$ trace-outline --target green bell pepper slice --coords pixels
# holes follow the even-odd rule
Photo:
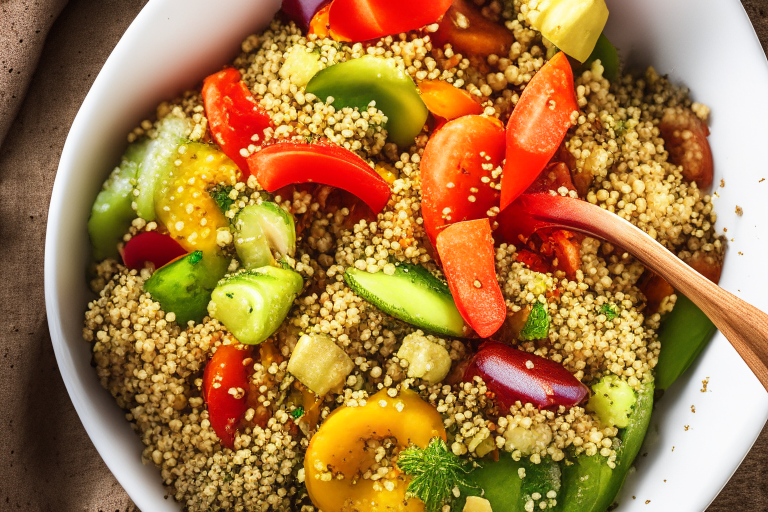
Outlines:
[[[319,72],[311,79],[306,88],[306,92],[313,94],[323,101],[330,97],[335,98],[332,104],[337,110],[347,107],[356,107],[362,111],[367,109],[371,101],[387,116],[386,128],[390,139],[401,147],[409,147],[414,144],[415,137],[420,133],[427,119],[428,111],[418,92],[416,86],[410,76],[391,59],[367,55],[360,58],[333,65]]]

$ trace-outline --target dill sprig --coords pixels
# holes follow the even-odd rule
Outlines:
[[[235,188],[231,186],[218,186],[210,192],[211,196],[217,204],[222,213],[226,213],[234,202],[234,200],[229,197],[230,192]]]
[[[472,488],[465,477],[472,469],[469,462],[461,459],[450,451],[446,443],[438,437],[432,439],[427,447],[423,449],[417,446],[412,446],[400,452],[396,464],[405,473],[412,477],[407,489],[407,496],[417,498],[424,502],[426,512],[439,512],[443,506],[453,500],[453,488]]]
[[[524,340],[533,340],[546,338],[548,335],[550,322],[550,318],[545,305],[540,302],[536,302],[533,307],[529,315],[523,328],[520,332],[520,338]]]

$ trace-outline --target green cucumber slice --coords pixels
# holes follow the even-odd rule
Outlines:
[[[676,302],[672,312],[663,320],[659,334],[659,340],[661,344],[661,350],[658,363],[655,369],[656,385],[658,389],[666,390],[686,371],[706,346],[717,330],[711,320],[689,299],[678,292]]]
[[[271,265],[274,265],[275,261],[269,246],[268,240],[261,225],[261,217],[253,211],[252,206],[247,206],[241,210],[234,225],[234,245],[239,258],[245,269],[253,269]]]
[[[295,255],[296,245],[296,235],[293,217],[275,203],[266,201],[260,204],[248,205],[241,210],[234,224],[235,230],[234,236],[236,249],[239,257],[246,269],[257,268],[268,265],[274,265],[273,250],[279,257]]]
[[[241,343],[254,345],[263,342],[277,330],[287,315],[295,299],[303,288],[303,279],[296,271],[275,267],[267,266],[261,268],[240,273],[222,280],[214,290],[208,308],[210,316],[220,321]]]
[[[637,399],[635,392],[629,384],[615,375],[608,375],[599,380],[592,388],[593,393],[587,405],[587,409],[595,412],[603,425],[622,428],[628,427]]]
[[[159,302],[166,313],[171,312],[175,313],[177,323],[182,326],[191,320],[200,323],[207,314],[207,307],[216,284],[226,273],[228,265],[228,261],[225,257],[217,255],[209,255],[203,256],[203,251],[195,251],[160,268],[144,283],[144,290],[150,294],[153,300]]]
[[[139,166],[136,189],[138,190],[138,195],[135,200],[136,204],[137,215],[147,221],[154,221],[156,217],[154,199],[156,188],[167,178],[173,163],[173,157],[177,148],[185,139],[186,135],[191,127],[190,120],[169,116],[160,121],[157,131],[157,136],[149,142],[146,153]]]
[[[120,166],[113,171],[104,183],[94,202],[88,222],[88,230],[93,250],[93,257],[97,260],[119,257],[117,245],[128,231],[132,221],[136,216],[132,208],[134,186],[138,170],[138,164],[142,159],[147,150],[148,140],[130,144],[122,158]]]
[[[322,101],[326,101],[329,96],[334,98],[333,106],[338,110],[345,107],[358,107],[361,111],[367,109],[371,101],[376,101],[376,107],[387,116],[386,128],[388,132],[389,139],[401,147],[409,147],[414,144],[415,137],[421,132],[427,119],[428,111],[418,92],[417,88],[410,76],[391,59],[368,55],[331,66],[317,73],[307,84],[306,92],[314,94]]]
[[[653,406],[654,383],[652,381],[643,385],[637,396],[637,401],[628,426],[621,432],[615,468],[611,469],[604,458],[599,455],[590,456],[582,455],[577,457],[573,465],[565,465],[563,469],[563,492],[558,500],[561,512],[605,512],[611,505],[618,494],[641,447],[649,425]]]
[[[405,322],[435,333],[459,337],[465,336],[469,330],[457,308],[447,285],[438,279],[421,266],[400,262],[392,276],[380,271],[374,274],[351,267],[346,270],[344,279],[354,292],[386,313]]]

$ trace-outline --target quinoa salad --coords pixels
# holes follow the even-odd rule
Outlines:
[[[178,98],[163,103],[128,135],[128,148],[96,199],[88,225],[92,246],[91,287],[98,297],[88,304],[82,335],[92,348],[94,370],[144,444],[142,460],[157,467],[168,493],[185,511],[450,512],[610,511],[646,435],[654,402],[687,369],[715,331],[699,308],[619,246],[566,229],[530,225],[521,209],[526,197],[548,208],[584,200],[630,221],[710,280],[718,282],[726,245],[715,231],[707,108],[654,69],[623,71],[618,52],[602,33],[609,15],[603,0],[288,0],[266,29],[243,40],[238,58]]]

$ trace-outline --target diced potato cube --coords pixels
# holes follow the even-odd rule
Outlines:
[[[341,385],[354,368],[354,363],[350,358],[328,335],[303,335],[298,341],[290,358],[287,369],[293,375],[304,385],[319,396],[325,395],[328,391]]]
[[[312,52],[307,52],[305,46],[297,45],[289,49],[284,62],[279,71],[279,76],[284,79],[289,79],[292,84],[301,87],[306,85],[314,75],[323,68],[319,61],[319,54]]]
[[[397,354],[399,358],[408,361],[407,374],[409,378],[421,378],[429,384],[434,384],[442,381],[449,373],[451,366],[451,360],[448,351],[437,343],[431,340],[432,336],[425,336],[422,331],[417,331],[405,337]]]
[[[481,497],[475,496],[469,496],[466,500],[463,510],[463,512],[493,512],[490,502],[486,499]]]

